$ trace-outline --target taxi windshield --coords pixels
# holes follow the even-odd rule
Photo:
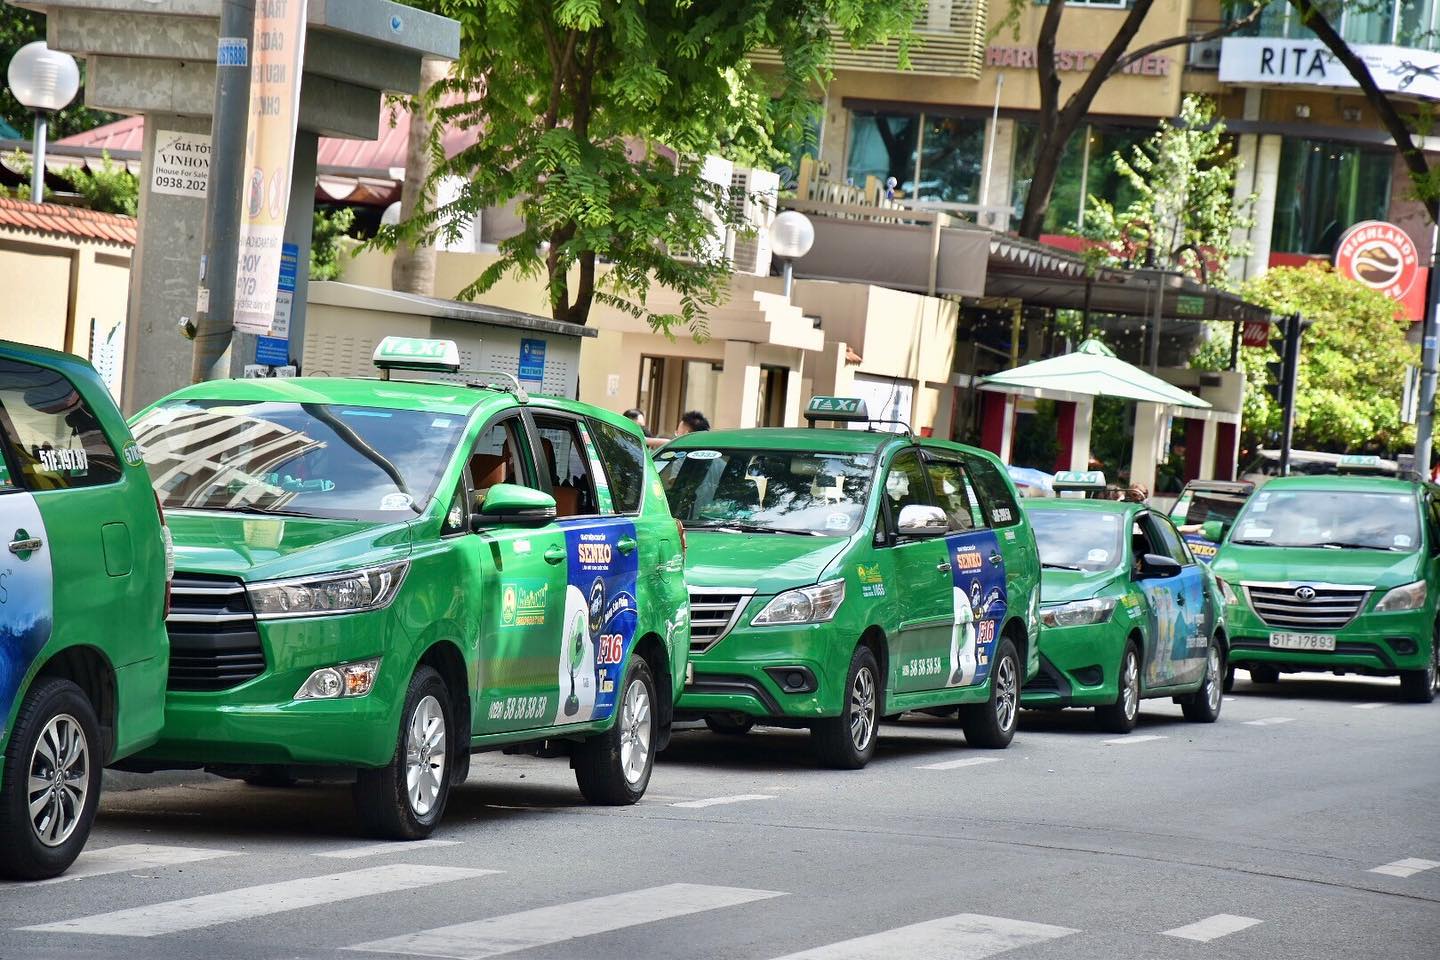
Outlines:
[[[1121,515],[1084,510],[1034,509],[1027,512],[1034,531],[1042,566],[1046,568],[1096,572],[1114,568],[1123,562],[1122,530]]]
[[[467,423],[463,415],[333,404],[265,401],[249,402],[194,400],[165,403],[142,415],[132,427],[157,493],[166,509],[220,510],[272,515],[385,521],[411,518],[424,511]]]
[[[862,521],[874,471],[874,456],[792,451],[738,449],[663,450],[655,456],[673,514],[689,528],[715,528],[751,532],[843,536],[852,534]]]
[[[1420,542],[1418,507],[1414,495],[1337,490],[1263,490],[1257,493],[1240,516],[1230,542],[1239,545],[1381,550],[1407,552],[1418,549]]]

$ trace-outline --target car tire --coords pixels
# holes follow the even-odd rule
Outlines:
[[[411,678],[404,701],[394,754],[384,768],[360,770],[352,791],[358,814],[367,832],[379,837],[400,840],[418,840],[429,836],[442,818],[449,791],[450,736],[452,715],[448,687],[432,667],[421,665]]]
[[[823,718],[812,726],[812,735],[817,755],[824,766],[835,769],[862,769],[874,755],[878,733],[878,721],[881,711],[881,681],[876,659],[869,647],[861,645],[854,651],[847,673],[841,715]]]
[[[612,726],[605,732],[589,738],[577,745],[572,759],[578,786],[585,799],[591,804],[616,806],[634,804],[643,797],[652,773],[659,735],[655,707],[658,702],[655,683],[648,662],[638,655],[631,657]]]
[[[1440,638],[1433,640],[1430,662],[1427,670],[1403,671],[1400,674],[1402,697],[1407,701],[1413,703],[1430,703],[1435,700],[1440,684]]]
[[[1223,701],[1223,690],[1225,670],[1223,656],[1218,645],[1212,641],[1208,648],[1205,673],[1200,686],[1194,693],[1181,698],[1182,713],[1190,722],[1211,723],[1216,721],[1220,714]]]
[[[1262,665],[1252,665],[1247,668],[1252,682],[1262,684],[1274,684],[1279,682],[1280,676],[1279,671],[1273,667]]]
[[[1095,718],[1098,726],[1104,731],[1121,734],[1128,734],[1136,727],[1141,693],[1139,653],[1133,641],[1126,643],[1117,674],[1117,695],[1114,703],[1095,707]]]
[[[1223,693],[1229,693],[1233,691],[1235,682],[1235,667],[1227,664],[1223,686]]]
[[[990,695],[986,702],[962,706],[959,714],[966,741],[970,746],[985,749],[1003,749],[1009,746],[1014,736],[1018,720],[1021,679],[1021,669],[1014,645],[1007,637],[1000,641],[990,671],[991,686]]]
[[[747,734],[754,728],[754,720],[748,717],[720,714],[706,715],[704,721],[708,729],[714,733],[727,736],[742,736]]]
[[[41,677],[31,689],[17,713],[3,760],[3,784],[0,788],[0,876],[18,880],[38,880],[57,876],[69,868],[86,844],[100,799],[103,750],[96,713],[86,694],[70,680]],[[50,781],[48,786],[32,794],[27,787],[32,777]],[[46,802],[33,817],[30,812],[31,799]]]

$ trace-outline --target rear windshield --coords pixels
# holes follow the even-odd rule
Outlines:
[[[673,514],[688,527],[744,529],[759,532],[796,533],[849,536],[862,522],[874,472],[874,456],[745,449],[712,449],[708,450],[662,450],[655,457]]]
[[[336,404],[306,404],[287,402],[182,401],[163,404],[143,415],[133,426],[154,486],[165,507],[306,516],[335,519],[390,520],[411,518],[424,511],[465,428],[465,416]]]
[[[1221,521],[1227,523],[1234,520],[1247,500],[1247,494],[1197,490],[1188,492],[1180,499],[1171,515],[1171,519],[1176,523],[1182,525],[1202,524],[1209,521]]]
[[[1118,514],[1100,513],[1087,510],[1036,509],[1027,511],[1033,529],[1043,567],[1058,569],[1072,569],[1094,572],[1114,568],[1123,562],[1122,516]]]
[[[1318,547],[1338,550],[1363,549],[1408,552],[1418,549],[1420,542],[1419,513],[1416,497],[1409,493],[1358,492],[1353,490],[1262,490],[1255,495],[1242,512],[1229,542],[1233,544],[1282,547]]]

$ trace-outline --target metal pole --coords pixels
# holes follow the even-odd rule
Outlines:
[[[791,296],[793,280],[793,263],[791,259],[787,258],[783,260],[783,293],[788,302]]]
[[[1149,350],[1149,372],[1153,375],[1157,374],[1160,342],[1160,328],[1163,310],[1164,286],[1164,272],[1156,271],[1156,296]]]
[[[1229,364],[1229,370],[1234,371],[1238,370],[1238,360],[1242,328],[1244,321],[1238,319],[1232,322],[1232,333]]]
[[[33,137],[33,166],[31,178],[31,200],[36,203],[44,203],[44,183],[46,144],[48,127],[48,112],[38,109],[35,114]]]
[[[192,383],[230,376],[229,352],[233,335],[233,316],[238,254],[238,238],[246,181],[245,173],[250,84],[250,47],[253,36],[255,0],[222,0],[220,13],[219,50],[235,51],[242,42],[246,56],[218,56],[212,123],[212,138],[200,283],[191,376]]]
[[[1440,226],[1432,229],[1432,263],[1430,272],[1426,314],[1423,327],[1419,401],[1417,420],[1417,437],[1415,451],[1415,472],[1427,480],[1430,475],[1437,370],[1440,366],[1440,353],[1437,349],[1437,335],[1440,331],[1440,278]]]
[[[987,152],[985,167],[980,195],[980,203],[982,210],[991,203],[990,194],[993,175],[993,166],[995,151],[995,142],[998,130],[998,115],[1004,80],[1004,72],[997,74],[994,102],[986,148]]]
[[[1282,427],[1280,457],[1280,476],[1288,476],[1290,472],[1291,456],[1298,377],[1298,366],[1302,323],[1300,314],[1291,314],[1285,318],[1285,350],[1282,369]]]

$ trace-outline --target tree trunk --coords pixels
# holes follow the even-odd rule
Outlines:
[[[448,63],[436,60],[423,60],[421,70],[421,95],[411,98],[405,172],[401,196],[401,222],[407,221],[415,215],[423,200],[424,189],[434,169],[434,160],[430,146],[435,119],[424,98],[424,94],[447,74]],[[428,296],[434,296],[436,250],[432,244],[415,245],[402,241],[396,248],[392,265],[392,288],[397,291]]]

